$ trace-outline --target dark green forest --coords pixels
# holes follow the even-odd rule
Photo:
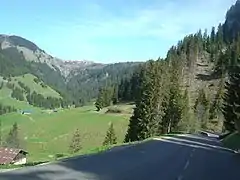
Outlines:
[[[236,9],[240,10],[240,4],[238,3],[229,10],[225,24],[219,24],[218,28],[212,27],[211,32],[203,31],[199,30],[197,33],[186,36],[183,40],[179,41],[177,45],[170,48],[165,59],[151,60],[142,65],[134,72],[132,76],[121,80],[120,84],[116,87],[109,86],[99,90],[99,94],[96,103],[97,110],[110,105],[114,102],[113,97],[119,101],[134,101],[136,106],[132,115],[125,139],[126,142],[146,139],[146,138],[172,132],[194,132],[198,130],[223,131],[228,131],[232,132],[240,128],[239,109],[240,104],[239,100],[240,74],[239,62],[240,54],[240,28],[233,27],[234,31],[226,25],[231,18],[239,17]],[[206,75],[202,74],[197,74],[197,79],[203,81],[210,81],[215,80],[218,82],[216,90],[212,92],[203,87],[198,89],[193,98],[191,89],[196,83],[196,79],[194,79],[194,75],[198,66],[201,59],[207,61],[208,66],[212,65],[210,74]]]

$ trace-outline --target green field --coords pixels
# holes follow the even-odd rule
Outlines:
[[[8,133],[14,122],[17,122],[20,128],[20,135],[23,140],[23,144],[26,150],[29,151],[29,161],[39,161],[52,159],[55,154],[67,154],[70,141],[73,133],[76,128],[79,128],[82,138],[82,142],[83,151],[93,148],[101,146],[103,141],[110,122],[112,122],[114,126],[118,140],[118,142],[122,142],[126,132],[129,120],[130,114],[125,113],[123,114],[117,114],[105,113],[105,109],[101,112],[96,112],[94,106],[87,106],[75,109],[61,110],[55,113],[53,112],[42,111],[36,108],[31,115],[22,115],[18,113],[7,114],[0,117],[2,124],[2,129],[4,136]],[[126,109],[132,109],[132,105],[120,105],[119,108]]]
[[[54,90],[48,86],[45,88],[42,87],[40,83],[38,83],[34,82],[35,76],[31,74],[25,74],[25,75],[14,77],[13,77],[11,82],[17,85],[18,85],[18,81],[23,83],[27,86],[29,87],[32,92],[35,91],[37,93],[41,94],[45,97],[53,97],[60,98],[60,97],[59,93],[58,93]]]
[[[19,101],[15,99],[14,100],[11,96],[12,90],[6,87],[7,86],[2,86],[4,87],[0,90],[0,103],[4,105],[13,106],[17,109],[23,109],[27,108],[36,109],[35,107],[31,106],[25,101]]]

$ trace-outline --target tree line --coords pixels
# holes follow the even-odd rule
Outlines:
[[[2,105],[0,102],[0,115],[2,115],[8,113],[15,112],[16,110],[14,107],[10,106]]]
[[[131,141],[142,140],[152,136],[179,131],[184,132],[193,132],[198,130],[225,131],[233,131],[240,127],[239,112],[239,83],[239,76],[240,36],[237,36],[232,42],[224,41],[223,25],[219,24],[217,30],[213,27],[209,36],[206,29],[203,35],[201,29],[195,34],[187,36],[175,46],[172,46],[168,52],[166,59],[159,59],[156,61],[151,60],[144,64],[139,65],[139,67],[132,75],[121,80],[116,87],[110,86],[100,89],[96,103],[97,110],[115,103],[123,101],[134,101],[136,106],[130,121],[127,133],[125,137],[125,142]],[[219,84],[215,93],[209,92],[206,87],[200,88],[193,98],[191,88],[192,87],[197,64],[200,58],[205,58],[209,63],[214,65],[212,73],[207,77],[200,77],[202,78],[219,79]],[[114,97],[118,101],[113,101]]]
[[[60,108],[60,107],[64,108],[67,107],[67,104],[62,98],[48,97],[45,98],[42,94],[39,94],[34,91],[32,93],[28,93],[26,96],[26,98],[29,104],[37,107],[40,107],[48,109]]]
[[[23,83],[22,82],[18,82],[18,84],[21,88],[18,87],[13,84],[14,83],[7,82],[6,85],[8,88],[12,90],[11,97],[16,99],[20,101],[25,101],[25,100],[30,104],[37,107],[40,107],[48,109],[52,109],[61,107],[63,108],[68,107],[68,103],[69,104],[66,100],[62,98],[50,97],[45,97],[41,94],[39,94],[35,91],[31,92],[30,88]],[[5,84],[0,85],[3,87],[4,85]]]

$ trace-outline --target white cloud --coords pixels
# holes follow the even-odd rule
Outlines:
[[[88,13],[90,18],[88,18],[74,22],[74,25],[65,26],[64,28],[70,28],[73,33],[85,38],[112,37],[147,36],[155,36],[158,38],[166,38],[173,39],[181,37],[184,34],[194,32],[200,28],[208,28],[224,20],[225,13],[227,9],[235,0],[214,0],[208,1],[204,0],[200,1],[192,1],[188,0],[183,3],[172,1],[161,4],[161,1],[152,8],[144,9],[139,9],[129,12],[129,17],[126,16],[122,17],[106,17],[106,14],[109,14],[106,9],[98,4],[91,4],[90,9],[94,9]],[[104,20],[100,18],[95,18],[98,17],[105,16]],[[94,11],[94,15],[95,19],[92,19]]]
[[[115,43],[113,48],[111,44],[107,44],[106,39],[111,40],[125,38],[130,40],[136,38],[155,38],[155,40],[159,40],[159,43],[163,42],[167,42],[167,46],[172,43],[175,43],[189,33],[193,33],[200,29],[209,28],[214,25],[215,26],[224,21],[226,11],[236,0],[198,0],[200,1],[194,0],[168,0],[164,2],[162,0],[158,0],[149,6],[140,8],[128,8],[128,10],[124,9],[126,7],[118,7],[123,11],[121,16],[114,14],[114,9],[110,9],[100,4],[92,3],[85,7],[86,9],[82,12],[82,16],[71,21],[65,22],[61,22],[50,29],[57,31],[56,36],[61,37],[60,41],[71,44],[74,44],[75,48],[81,49],[81,55],[94,60],[104,53],[108,53],[111,57],[115,52],[108,52],[112,50],[115,51],[119,48],[125,48],[126,50],[129,48],[126,42],[125,47]],[[77,54],[77,49],[74,50]]]

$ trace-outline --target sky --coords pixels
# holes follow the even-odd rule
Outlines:
[[[1,21],[1,29],[0,33],[10,35],[17,35],[25,38],[35,43],[42,49],[53,56],[66,60],[85,60],[106,63],[129,61],[143,61],[160,57],[165,57],[169,48],[174,45],[186,35],[197,32],[200,28],[204,30],[206,28],[210,30],[212,26],[217,26],[220,22],[224,22],[226,12],[237,0],[8,0],[2,2],[0,11]]]

